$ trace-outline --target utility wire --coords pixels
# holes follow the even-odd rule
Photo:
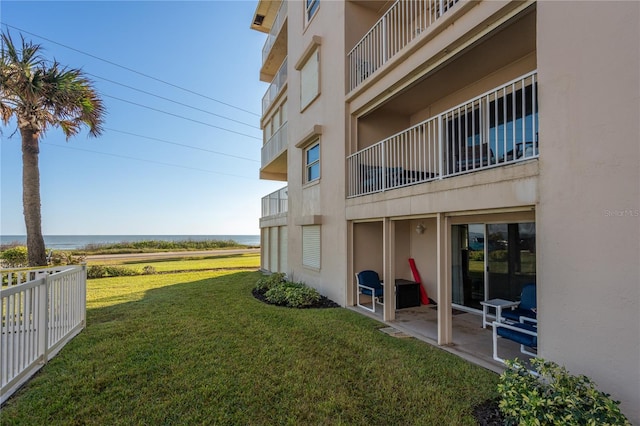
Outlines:
[[[53,143],[40,142],[41,145],[46,145],[61,148],[103,155],[132,160],[162,165],[187,169],[197,171],[215,174],[228,176],[238,178],[254,180],[256,179],[250,177],[231,174],[209,170],[180,165],[133,157],[116,154],[102,152],[85,149],[81,148],[63,145],[51,144]]]
[[[85,74],[137,91],[149,95],[183,106],[218,117],[241,124],[258,130],[262,130],[260,128],[251,125],[247,123],[217,114],[186,104],[158,95],[130,86],[109,79],[85,72]],[[102,93],[101,94],[102,96],[111,98],[155,111],[185,119],[216,128],[259,140],[262,139],[246,134],[237,132],[229,129],[208,124],[193,119],[168,112],[120,98],[115,97]]]
[[[131,86],[115,81],[110,79],[86,72],[83,73],[98,79],[102,80],[133,90],[161,99],[195,110],[214,116],[241,124],[258,130],[262,130],[259,127],[237,120],[202,109],[177,101]]]
[[[193,146],[170,141],[158,138],[142,135],[126,131],[119,130],[110,128],[104,128],[105,130],[115,132],[132,136],[174,145],[192,149],[230,157],[260,163],[260,161],[245,157],[243,157],[202,148]]]
[[[252,115],[260,117],[260,115],[251,111],[244,109],[194,91],[160,79],[114,62],[80,50],[58,42],[52,40],[37,34],[25,30],[3,22],[0,22],[2,25],[30,35],[34,36],[52,43],[85,55],[109,64],[126,70],[142,76],[162,83],[184,91],[224,105]]]
[[[258,140],[262,140],[262,138],[257,137],[225,128],[213,125],[212,124],[193,119],[169,112],[158,109],[114,96],[108,95],[101,93],[101,96],[117,100],[133,105],[148,109],[157,112],[183,119],[189,121],[204,125],[210,127],[222,130],[250,138]]]

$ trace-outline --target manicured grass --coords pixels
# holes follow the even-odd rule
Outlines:
[[[292,424],[405,425],[453,425],[476,424],[471,412],[473,406],[496,395],[497,375],[415,339],[396,339],[378,331],[383,324],[346,309],[296,310],[266,305],[252,297],[251,290],[260,273],[241,271],[217,271],[100,279],[90,281],[88,292],[88,327],[71,342],[2,409],[2,424],[48,425],[53,424],[181,424],[268,425]]]
[[[245,254],[219,255],[192,257],[183,257],[175,259],[167,259],[129,260],[89,260],[87,265],[112,265],[123,266],[140,271],[146,266],[152,266],[158,272],[182,271],[193,270],[205,270],[239,268],[253,268],[258,269],[260,266],[260,253],[247,253]]]

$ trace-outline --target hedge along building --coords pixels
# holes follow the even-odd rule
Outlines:
[[[565,365],[573,374],[587,374],[622,404],[622,410],[635,422],[640,422],[640,194],[639,2],[566,2],[429,0],[411,1],[308,1],[303,2],[259,1],[251,28],[267,33],[260,79],[271,84],[263,97],[261,178],[286,182],[286,186],[261,200],[262,269],[283,272],[310,284],[343,306],[356,305],[355,272],[366,269],[378,270],[385,282],[412,277],[407,260],[414,257],[429,296],[438,301],[437,344],[446,346],[456,342],[450,306],[478,313],[481,301],[498,297],[515,300],[526,282],[536,282],[539,319],[538,355]],[[397,318],[393,286],[385,286],[383,319],[391,323]]]

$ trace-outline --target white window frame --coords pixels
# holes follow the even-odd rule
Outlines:
[[[308,184],[310,183],[319,181],[321,177],[321,161],[320,163],[321,154],[320,139],[319,138],[311,142],[308,147],[304,149],[303,153],[304,157],[304,184]],[[307,159],[309,151],[317,147],[318,149],[318,158],[315,160],[309,163]],[[314,178],[310,178],[310,170],[316,165],[318,169],[318,175]]]
[[[305,25],[307,25],[313,18],[316,14],[320,6],[320,0],[304,0],[305,2]]]

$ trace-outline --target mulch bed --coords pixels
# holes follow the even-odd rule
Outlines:
[[[336,308],[340,307],[340,305],[325,297],[326,296],[321,296],[318,302],[313,305],[305,307],[298,309],[308,309],[329,308]],[[279,304],[274,304],[270,302],[265,298],[264,293],[258,290],[254,289],[253,288],[252,293],[255,298],[265,303],[274,305],[279,306],[288,306],[286,305]]]
[[[498,407],[499,399],[491,399],[493,400],[488,400],[480,404],[473,409],[473,414],[477,421],[479,426],[500,426],[504,425],[504,418]]]

